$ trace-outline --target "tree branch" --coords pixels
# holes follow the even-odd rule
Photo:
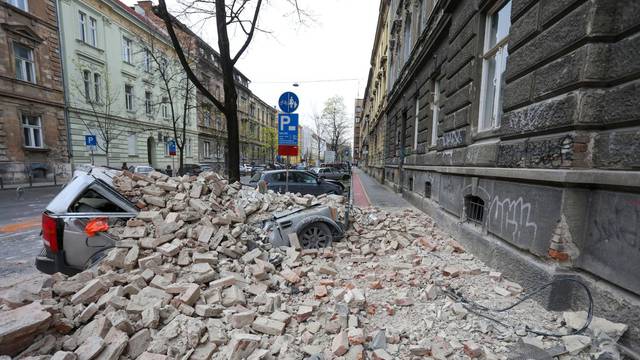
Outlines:
[[[236,63],[247,48],[252,39],[256,27],[259,14],[262,2],[262,0],[258,0],[251,25],[251,28],[244,43],[235,56],[233,57],[232,62],[235,66]],[[165,0],[160,0],[163,1]]]

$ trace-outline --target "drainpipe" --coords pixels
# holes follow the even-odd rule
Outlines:
[[[65,75],[66,71],[66,62],[61,28],[62,26],[62,18],[61,5],[60,0],[55,0],[56,4],[56,14],[58,30],[59,50],[61,65],[61,77],[63,86],[64,108],[64,116],[67,133],[67,147],[69,162],[72,162],[73,155],[73,151],[71,135],[71,131],[69,117],[69,104],[67,86]],[[72,171],[73,174],[73,168]]]

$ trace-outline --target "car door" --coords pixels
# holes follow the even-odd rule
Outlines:
[[[85,228],[90,221],[102,218],[111,226],[118,221],[125,221],[130,218],[137,216],[138,210],[130,202],[101,180],[96,180],[77,196],[65,213],[55,216],[62,220],[64,229],[62,241],[66,264],[72,267],[83,269],[105,255],[105,250],[113,247],[117,238],[105,232],[99,232],[91,236],[87,235]]]
[[[318,195],[322,193],[321,185],[317,183],[317,178],[303,171],[299,171],[294,173],[295,184],[297,191],[304,195],[307,194]]]

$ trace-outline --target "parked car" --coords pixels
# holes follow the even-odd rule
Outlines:
[[[72,179],[45,208],[42,215],[42,233],[43,249],[36,258],[35,264],[37,269],[48,274],[60,272],[71,276],[96,264],[107,255],[109,249],[113,248],[118,238],[104,231],[87,235],[87,226],[105,220],[110,227],[118,223],[123,225],[126,220],[137,216],[138,210],[132,203],[113,188],[113,179],[120,171],[99,167],[92,167],[86,171],[76,171]],[[295,232],[304,248],[315,248],[329,246],[332,241],[343,236],[346,225],[338,223],[334,213],[326,206],[315,205],[309,208],[276,215],[264,223],[264,228],[269,231],[269,241],[276,246],[288,245],[289,234]]]
[[[148,165],[141,165],[135,166],[131,165],[133,166],[129,166],[129,171],[133,173],[144,175],[147,175],[155,170],[154,168]]]
[[[243,175],[248,175],[251,173],[252,167],[248,164],[241,164],[240,167],[240,174]]]
[[[202,172],[209,171],[214,171],[213,167],[211,165],[207,164],[198,164],[198,167],[199,165]]]
[[[258,172],[261,172],[266,170],[266,165],[255,165],[251,168],[250,175],[253,176]]]
[[[181,175],[195,175],[197,176],[199,174],[203,171],[200,165],[196,164],[183,164],[183,169],[182,167]]]
[[[323,194],[334,194],[341,195],[345,189],[341,184],[337,184],[332,181],[326,181],[306,171],[300,170],[288,170],[289,175],[288,191],[294,193],[318,195]],[[285,193],[287,188],[287,170],[272,170],[268,171],[256,172],[250,180],[249,185],[257,187],[259,181],[264,180],[268,189],[280,193]]]
[[[325,179],[341,180],[345,180],[349,179],[350,175],[335,168],[331,167],[323,167],[319,168],[313,168],[312,171],[318,175],[318,177]]]

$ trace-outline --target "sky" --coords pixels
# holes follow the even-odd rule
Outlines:
[[[285,0],[269,0],[260,15],[259,26],[270,33],[257,32],[247,50],[237,64],[237,68],[251,80],[250,89],[269,105],[276,105],[281,92],[292,91],[300,98],[300,124],[313,128],[312,114],[321,113],[325,101],[331,96],[340,95],[344,98],[348,118],[353,120],[354,102],[357,97],[362,97],[368,76],[370,58],[378,14],[379,0],[298,0],[300,6],[311,15],[302,25]],[[211,20],[203,24],[193,24],[194,19],[182,19],[187,23],[192,22],[191,29],[217,49],[215,21]],[[232,40],[232,51],[238,49],[243,38],[236,33]],[[177,9],[177,0],[167,0],[168,9]],[[136,0],[124,0],[131,6]]]

